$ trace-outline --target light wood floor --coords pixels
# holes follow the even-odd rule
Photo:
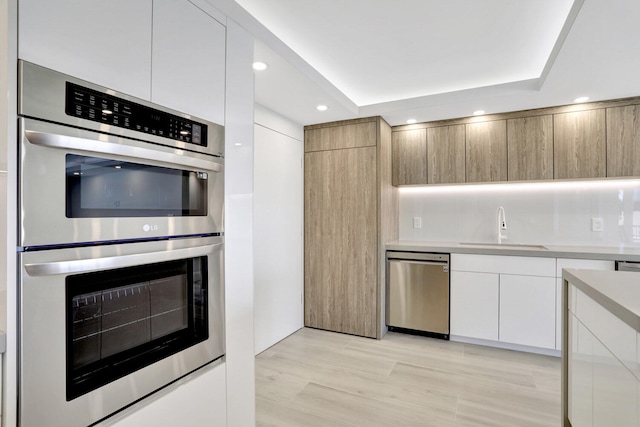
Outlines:
[[[304,328],[257,356],[256,361],[256,401],[258,426],[368,426],[560,426],[560,358],[536,355],[389,332],[382,341]]]

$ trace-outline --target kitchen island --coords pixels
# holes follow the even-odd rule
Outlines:
[[[563,327],[562,362],[562,413],[563,425],[576,427],[585,426],[637,426],[640,420],[638,415],[640,392],[640,352],[638,346],[640,335],[640,275],[633,272],[605,271],[566,269],[563,273],[563,296],[562,323]]]

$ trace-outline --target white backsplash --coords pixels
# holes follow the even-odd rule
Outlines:
[[[497,242],[497,211],[500,206],[504,206],[508,228],[504,233],[509,238],[503,243],[514,243],[583,246],[640,246],[640,180],[612,180],[536,183],[520,183],[416,187],[400,187],[399,240],[442,242]],[[592,218],[602,218],[603,232],[592,231]],[[414,217],[422,218],[422,228],[414,228]]]

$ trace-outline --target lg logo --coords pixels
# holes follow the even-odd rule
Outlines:
[[[145,224],[143,227],[143,231],[147,232],[152,231],[157,231],[158,229],[158,225],[153,225]]]

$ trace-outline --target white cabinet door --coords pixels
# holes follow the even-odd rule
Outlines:
[[[569,347],[568,394],[568,416],[573,427],[591,427],[593,424],[592,410],[593,400],[593,344],[594,339],[587,329],[577,320],[573,313],[569,313]]]
[[[202,368],[165,389],[151,395],[101,423],[101,427],[177,426],[227,426],[226,368],[224,363],[218,366]]]
[[[499,290],[499,274],[452,271],[450,276],[451,296],[450,305],[451,309],[450,318],[451,335],[498,341],[498,312]]]
[[[549,277],[510,275],[500,274],[499,341],[504,342],[551,349],[555,349],[555,329],[556,287],[555,278]]]
[[[561,314],[562,306],[562,270],[568,268],[583,269],[606,270],[615,270],[615,262],[606,260],[576,259],[572,259],[558,258],[556,265],[556,278],[557,276],[556,286],[556,350],[561,350],[562,342],[562,318]]]
[[[188,1],[162,0],[153,0],[153,36],[151,101],[220,124],[224,124],[225,68],[226,30],[224,26]]]
[[[19,0],[19,41],[18,58],[144,99],[150,100],[151,74],[151,0],[111,0],[107,2],[94,0]]]

